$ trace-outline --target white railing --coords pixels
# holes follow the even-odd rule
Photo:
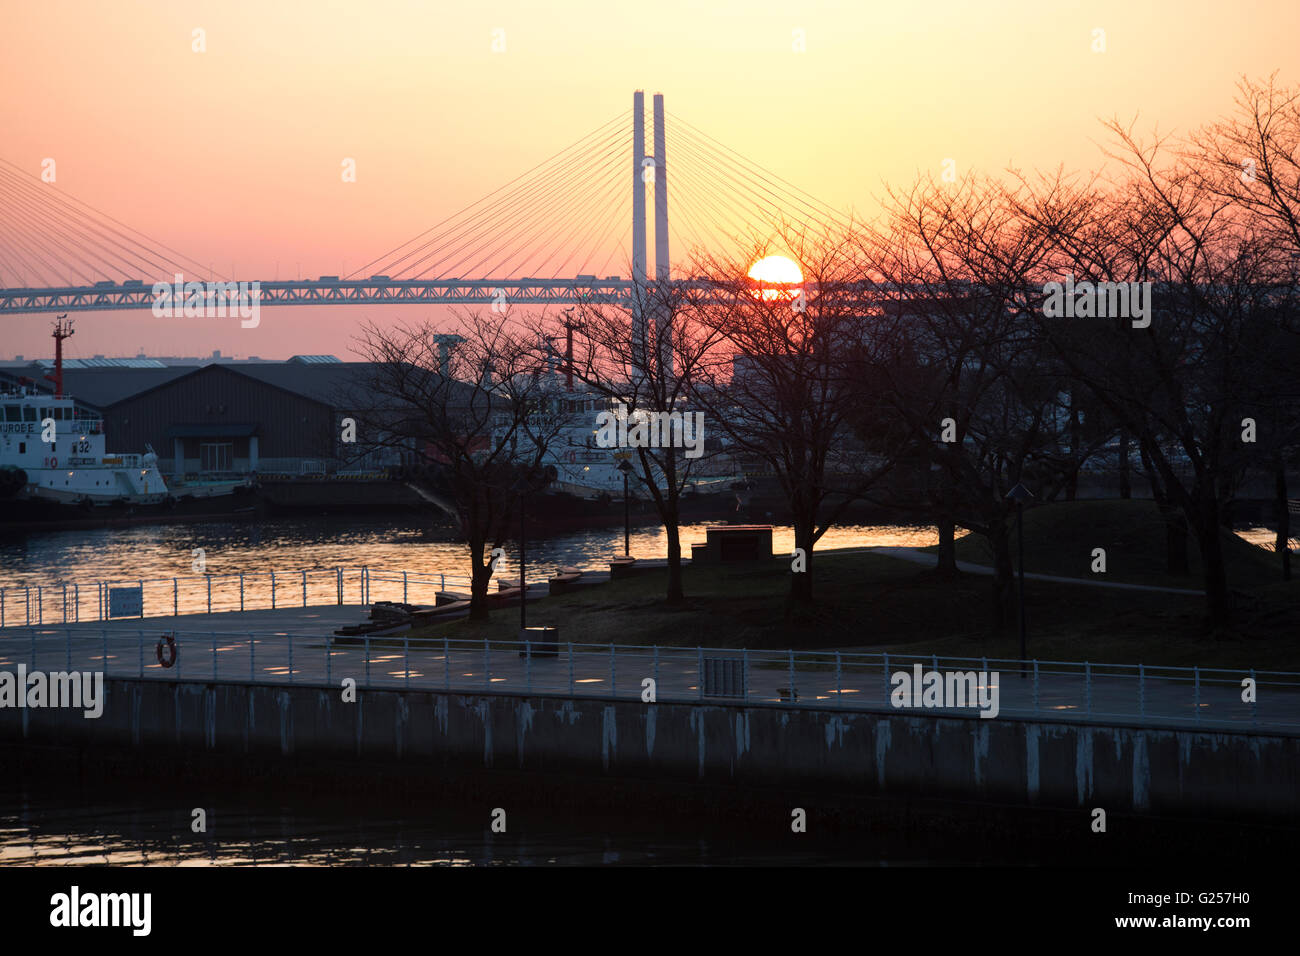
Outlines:
[[[0,627],[20,627],[235,611],[350,604],[363,605],[382,600],[434,605],[438,591],[467,591],[471,583],[468,576],[338,567],[279,571],[206,574],[161,578],[89,582],[69,582],[0,588]],[[113,613],[129,606],[129,612]]]
[[[981,706],[916,707],[897,704],[898,673],[975,673],[981,701],[997,699],[997,718],[1031,718],[1278,732],[1300,735],[1300,673],[900,654],[850,654],[832,651],[778,651],[521,641],[473,641],[401,635],[342,637],[317,633],[259,634],[142,628],[120,624],[41,629],[0,639],[0,669],[24,664],[34,671],[103,671],[107,676],[204,682],[217,681],[313,685],[338,689],[347,677],[363,688],[563,696],[777,706],[980,719]]]

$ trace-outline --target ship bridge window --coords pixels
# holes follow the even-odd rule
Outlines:
[[[4,420],[7,422],[17,422],[21,421],[21,415],[20,406],[16,405],[4,405]]]
[[[33,422],[37,420],[36,413],[36,409],[30,405],[22,406],[23,416],[23,420],[26,422]]]

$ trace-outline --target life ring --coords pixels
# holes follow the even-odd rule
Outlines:
[[[158,642],[156,649],[156,656],[159,664],[164,668],[171,668],[176,662],[178,655],[178,650],[173,634],[164,634]],[[164,657],[164,645],[168,648],[170,652],[168,656]]]

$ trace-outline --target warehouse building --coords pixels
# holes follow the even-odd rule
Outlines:
[[[151,360],[128,360],[123,364],[64,362],[64,389],[80,403],[102,414],[110,451],[134,453],[153,447],[163,474],[198,476],[258,474],[262,476],[375,472],[414,461],[414,452],[399,448],[370,449],[362,440],[350,445],[340,441],[343,418],[362,420],[380,403],[365,385],[373,367],[367,363],[342,362],[331,356],[296,356],[284,362],[223,362],[198,366],[168,365]],[[50,388],[44,376],[48,362],[0,369],[0,378]]]

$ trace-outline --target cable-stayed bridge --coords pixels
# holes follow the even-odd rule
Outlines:
[[[846,224],[847,217],[680,119],[665,113],[662,95],[653,97],[652,142],[647,150],[644,95],[636,92],[632,112],[618,115],[521,175],[346,276],[256,281],[258,305],[471,304],[495,305],[612,302],[635,306],[641,291],[663,281],[693,281],[670,263],[670,248],[723,256],[749,253],[745,246],[771,236],[778,222],[816,229]],[[6,162],[0,160],[0,313],[19,314],[152,309],[159,298],[154,285],[196,282],[240,284],[233,276],[224,276]],[[649,269],[647,241],[653,223],[654,270]],[[653,218],[647,215],[647,194],[653,205]]]

